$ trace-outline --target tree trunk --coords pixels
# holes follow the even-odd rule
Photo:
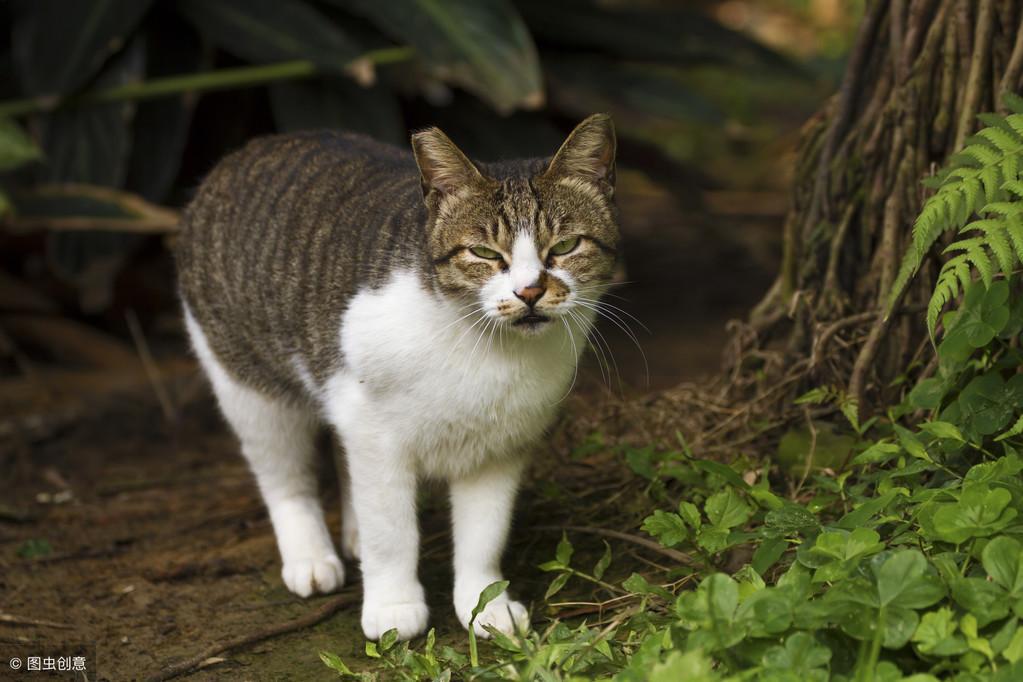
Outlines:
[[[887,322],[883,314],[901,257],[910,240],[913,221],[927,195],[921,180],[936,171],[976,128],[976,114],[999,109],[1003,91],[1019,92],[1023,67],[1023,0],[873,0],[868,5],[838,93],[805,126],[800,143],[797,171],[785,227],[783,261],[776,282],[744,323],[736,323],[722,375],[712,387],[682,387],[662,397],[653,428],[666,436],[677,429],[707,450],[724,450],[752,440],[769,428],[818,415],[806,406],[793,406],[793,398],[813,387],[826,386],[855,404],[862,418],[899,388],[891,386],[902,375],[914,379],[935,370],[921,312],[938,271],[936,259],[926,262]]]

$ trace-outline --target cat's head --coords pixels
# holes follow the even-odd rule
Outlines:
[[[597,113],[578,125],[550,160],[541,164],[523,162],[519,170],[496,179],[470,160],[436,127],[412,135],[412,145],[422,176],[424,198],[429,210],[429,245],[439,290],[470,308],[475,304],[479,313],[527,335],[538,334],[565,319],[590,319],[595,303],[613,277],[619,235],[614,196],[616,138],[610,116]]]

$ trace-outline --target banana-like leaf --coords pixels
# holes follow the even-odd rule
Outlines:
[[[507,113],[516,108],[537,108],[543,103],[542,77],[535,45],[528,29],[515,8],[505,0],[330,0],[336,5],[368,18],[382,31],[396,40],[413,46],[439,76],[482,97],[499,111]]]
[[[553,107],[576,116],[582,116],[597,111],[606,111],[622,119],[653,119],[706,123],[719,122],[722,114],[710,101],[682,82],[675,68],[626,63],[600,57],[548,56],[543,62],[548,75]]]
[[[404,144],[406,140],[404,123],[396,97],[381,85],[365,88],[345,78],[333,77],[305,81],[276,83],[269,88],[273,114],[278,131],[289,131],[320,128],[340,128],[367,134],[379,140],[396,144]]]
[[[177,176],[186,142],[195,99],[184,94],[138,102],[125,186],[129,190],[155,202],[164,201]],[[194,29],[178,16],[168,13],[164,15],[159,9],[155,12],[157,21],[147,21],[144,34],[147,58],[147,79],[199,71],[202,64],[202,44]]]
[[[41,154],[40,150],[18,125],[13,121],[0,117],[0,172],[7,171],[39,158]]]
[[[237,57],[256,63],[304,59],[310,60],[327,69],[340,72],[363,52],[358,42],[316,8],[299,0],[180,0],[177,7],[190,20],[214,43]]]
[[[21,3],[12,32],[13,51],[15,68],[22,90],[29,95],[65,94],[75,91],[91,79],[110,56],[121,48],[152,4],[152,0],[95,0],[67,2],[63,0],[34,0]]]
[[[131,137],[131,124],[135,109],[134,102],[119,102],[89,107],[68,107],[44,116],[42,128],[42,145],[47,161],[41,166],[41,179],[46,182],[64,182],[87,183],[116,187],[123,186]],[[105,67],[96,81],[98,86],[116,86],[142,79],[145,68],[145,53],[143,41],[136,39]]]
[[[779,53],[738,32],[726,28],[700,11],[678,7],[630,6],[626,3],[616,3],[614,7],[585,0],[517,0],[516,4],[539,42],[547,45],[590,50],[635,61],[664,61],[682,64],[725,63],[743,67],[772,67],[796,74],[802,73],[794,63]]]

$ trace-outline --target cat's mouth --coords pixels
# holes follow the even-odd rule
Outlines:
[[[534,312],[530,312],[516,320],[512,325],[521,326],[531,330],[538,328],[550,320],[550,318],[544,315]]]

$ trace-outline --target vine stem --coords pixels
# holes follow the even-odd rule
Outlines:
[[[223,69],[201,73],[172,76],[100,89],[70,96],[55,94],[0,102],[0,118],[21,116],[35,113],[51,111],[69,105],[81,106],[102,104],[121,101],[136,101],[171,96],[189,92],[195,93],[248,87],[274,82],[306,78],[325,72],[316,63],[306,60],[296,60],[272,64]],[[408,60],[414,52],[411,47],[390,47],[371,51],[353,61],[350,66],[368,63],[378,65]]]

